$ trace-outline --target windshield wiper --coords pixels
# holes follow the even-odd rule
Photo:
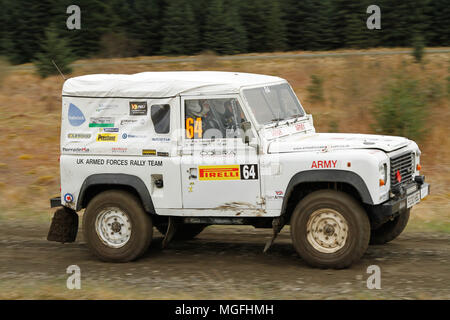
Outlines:
[[[285,119],[279,118],[273,118],[275,119],[271,119],[270,122],[275,122],[276,120],[276,125],[274,126],[278,126],[279,125],[279,121],[283,121]]]
[[[291,118],[295,118],[295,122],[299,121],[299,119],[304,115],[300,113],[299,114],[295,114],[289,117]]]

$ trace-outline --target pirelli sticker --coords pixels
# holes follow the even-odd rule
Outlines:
[[[257,164],[246,164],[244,165],[227,165],[205,166],[199,166],[199,181],[222,180],[258,180],[258,168]]]

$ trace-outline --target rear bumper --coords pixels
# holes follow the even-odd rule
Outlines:
[[[383,203],[378,205],[370,206],[369,210],[372,224],[374,226],[380,225],[384,223],[388,220],[400,214],[410,208],[414,205],[418,203],[430,193],[430,185],[427,183],[418,184],[420,183],[414,183],[410,185],[406,190],[411,190],[408,192],[404,192],[403,194],[389,200]]]
[[[50,206],[51,208],[58,207],[62,206],[61,199],[61,197],[54,197],[56,198],[51,198],[50,201]]]

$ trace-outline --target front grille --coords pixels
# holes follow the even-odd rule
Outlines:
[[[414,153],[405,153],[401,155],[390,159],[390,163],[391,167],[390,174],[391,188],[401,184],[409,183],[413,180],[414,166]],[[397,171],[399,171],[401,176],[401,181],[400,184],[397,180]]]

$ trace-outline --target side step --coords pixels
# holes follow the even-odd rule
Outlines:
[[[51,198],[50,201],[50,207],[52,208],[57,207],[61,207],[62,205],[61,201],[61,197],[54,197],[56,198]]]

